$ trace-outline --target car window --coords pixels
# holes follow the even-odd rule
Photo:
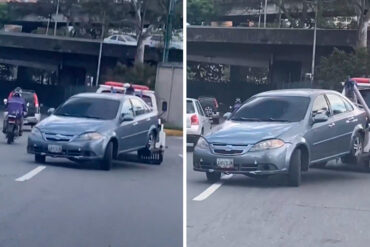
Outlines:
[[[332,94],[328,94],[327,96],[329,100],[332,110],[334,115],[340,114],[348,111],[345,104],[343,100],[337,95]]]
[[[308,107],[310,101],[310,97],[296,96],[258,96],[252,98],[242,105],[232,116],[231,120],[240,121],[283,121],[294,122],[301,121],[305,117]]]
[[[347,111],[353,111],[354,109],[353,105],[346,99],[344,98],[341,99],[344,101]]]
[[[193,101],[189,100],[187,100],[187,105],[186,110],[188,115],[189,114],[195,113],[195,109],[194,106]]]
[[[117,36],[113,36],[109,39],[113,40],[117,40]]]
[[[330,114],[330,112],[328,104],[324,95],[319,95],[315,100],[313,104],[312,111],[312,117],[316,116],[318,114],[326,114],[328,117]]]
[[[124,37],[120,36],[118,36],[118,41],[126,42],[126,39]]]
[[[136,40],[134,38],[130,36],[127,36],[125,37],[127,41],[131,42],[135,42]]]
[[[125,100],[122,106],[121,113],[121,115],[133,114],[131,115],[134,116],[133,106],[132,105],[130,101],[131,100]]]
[[[56,110],[55,115],[60,116],[72,117],[79,118],[92,118],[106,120],[110,120],[114,119],[117,115],[120,104],[120,101],[116,100],[108,99],[97,98],[77,97],[72,97],[65,103],[61,107]]]
[[[365,101],[368,106],[370,106],[370,90],[368,89],[364,90],[360,90],[360,92]]]
[[[198,100],[196,103],[196,106],[199,114],[202,116],[206,115],[205,114],[202,107],[201,106]]]
[[[148,112],[148,109],[144,102],[143,102],[136,98],[132,98],[131,101],[132,99],[133,108],[135,115],[138,116],[142,115]]]

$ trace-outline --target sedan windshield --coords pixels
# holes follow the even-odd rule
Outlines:
[[[64,116],[82,118],[91,118],[96,119],[109,120],[114,119],[117,115],[118,110],[120,103],[119,101],[115,100],[106,99],[92,98],[78,97],[74,97],[69,100],[56,110],[55,115],[60,116]]]
[[[303,119],[306,113],[310,100],[308,97],[292,96],[263,96],[261,97],[255,97],[250,100],[243,105],[238,111],[233,114],[231,120],[240,121],[270,121],[291,122],[295,122],[299,121]]]

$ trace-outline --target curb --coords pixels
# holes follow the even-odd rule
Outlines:
[[[180,130],[166,129],[164,130],[167,136],[175,136],[182,137],[183,135],[183,131]]]

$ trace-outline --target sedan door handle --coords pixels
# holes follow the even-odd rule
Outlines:
[[[135,126],[139,123],[137,122],[135,122],[134,121],[133,126]]]
[[[335,126],[337,124],[334,123],[332,123],[328,125],[330,128]]]
[[[347,119],[346,122],[347,123],[351,123],[356,122],[359,120],[357,118],[351,117]]]

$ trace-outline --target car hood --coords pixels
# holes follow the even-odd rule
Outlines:
[[[254,144],[262,140],[276,138],[298,126],[298,123],[274,122],[247,122],[228,121],[214,128],[210,134],[205,137],[208,142],[213,143],[219,143],[239,145],[243,145]]]
[[[57,116],[53,115],[40,122],[37,126],[42,132],[46,132],[64,134],[76,135],[81,134],[87,132],[100,132],[100,130],[106,130],[111,125],[113,121],[102,120],[92,119],[81,118],[65,117]]]

